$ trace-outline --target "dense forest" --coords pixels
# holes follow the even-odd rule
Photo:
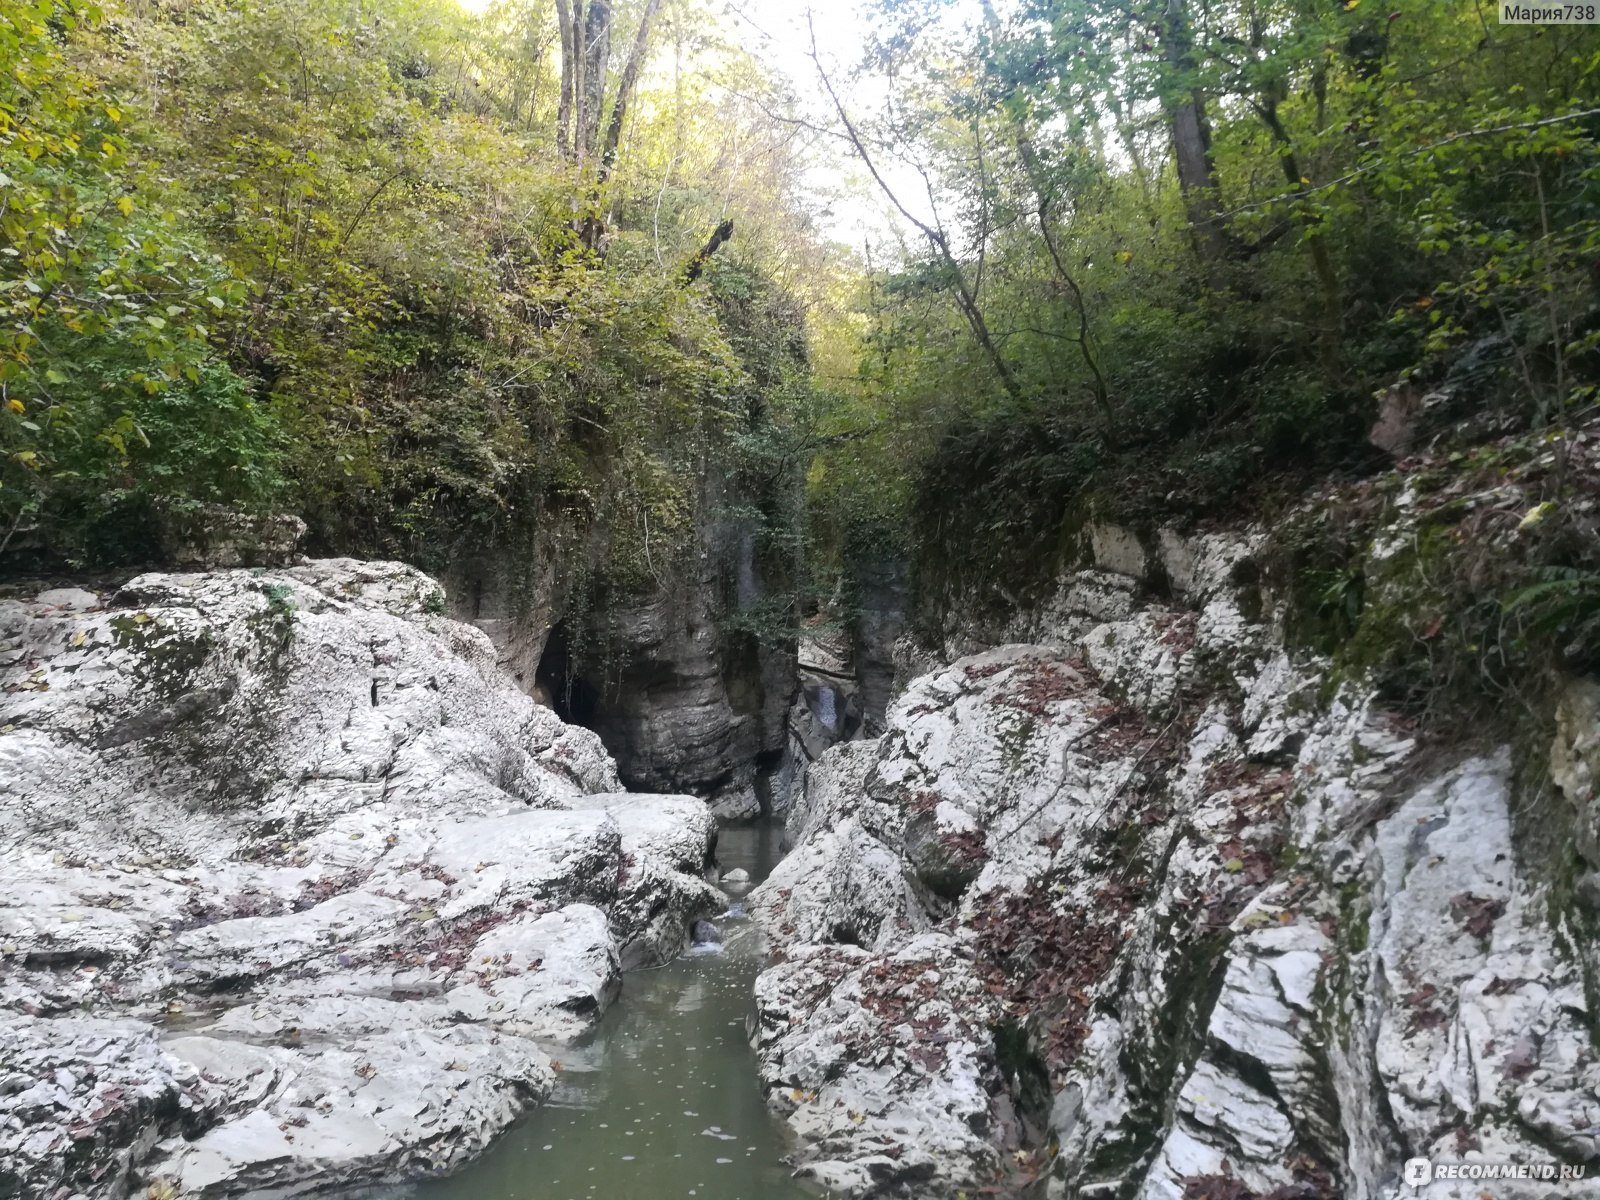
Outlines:
[[[648,111],[631,105],[645,57],[718,58],[731,77],[755,70],[730,48],[707,44],[689,8],[619,14],[610,57],[600,30],[587,83],[560,76],[554,16],[545,6],[503,6],[477,20],[449,3],[291,3],[279,4],[6,4],[0,21],[5,202],[4,515],[7,544],[87,563],[150,560],[161,522],[211,503],[301,513],[317,547],[406,557],[436,566],[469,549],[512,545],[546,522],[575,537],[599,515],[618,542],[672,544],[707,445],[746,433],[757,406],[800,406],[798,303],[822,253],[797,218],[783,137],[726,92],[709,93],[704,75],[674,74]],[[707,238],[736,215],[738,240],[713,258]]]
[[[1342,5],[1040,4],[947,31],[938,11],[892,6],[870,63],[890,81],[887,115],[844,130],[865,161],[890,150],[911,157],[927,195],[894,197],[912,224],[910,262],[868,281],[861,381],[897,443],[868,453],[913,465],[888,509],[908,505],[917,550],[972,582],[1026,572],[1051,553],[1075,504],[1130,519],[1241,511],[1311,469],[1360,468],[1376,390],[1406,379],[1428,392],[1451,372],[1501,373],[1471,401],[1548,427],[1592,405],[1595,358],[1597,41],[1589,30],[1501,27],[1482,6],[1432,3],[1375,8],[1353,0]]]
[[[1558,437],[1594,408],[1600,319],[1600,45],[1587,27],[1516,26],[1464,1],[1116,0],[877,4],[858,60],[788,80],[740,42],[744,27],[692,0],[501,2],[474,16],[447,0],[5,0],[0,6],[0,296],[0,537],[11,562],[112,563],[156,559],[163,525],[217,506],[301,514],[317,550],[397,556],[437,569],[475,554],[604,543],[605,571],[646,581],[662,558],[686,548],[710,463],[756,500],[776,552],[806,557],[796,595],[768,615],[786,626],[863,554],[909,557],[928,602],[1008,603],[1042,585],[1090,514],[1146,524],[1272,510],[1330,472],[1348,477],[1388,458],[1366,442],[1380,391],[1427,422]],[[896,217],[896,233],[864,248],[830,244],[805,177],[819,153],[847,160]],[[1573,572],[1584,565],[1557,547],[1546,563]]]
[[[1600,1143],[1600,25],[1508,24],[1497,0],[808,0],[493,0],[0,0],[0,1200],[339,1196],[389,1200],[807,1200],[1371,1200],[1594,1195]]]

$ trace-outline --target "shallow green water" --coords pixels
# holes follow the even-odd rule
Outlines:
[[[780,1127],[766,1109],[756,1081],[754,1057],[744,1036],[753,980],[761,964],[756,929],[741,919],[719,920],[726,942],[719,953],[691,953],[663,968],[626,975],[623,994],[588,1045],[559,1052],[562,1068],[552,1100],[506,1134],[484,1157],[455,1176],[378,1193],[385,1200],[753,1200],[796,1200],[815,1196],[789,1179]],[[724,871],[742,866],[758,882],[776,861],[779,830],[768,825],[723,831],[717,854]]]

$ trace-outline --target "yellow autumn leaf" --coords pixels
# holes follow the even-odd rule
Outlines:
[[[26,408],[23,402],[15,398],[12,398],[7,401],[7,406],[12,412],[20,415],[26,412]]]
[[[1556,509],[1556,505],[1550,501],[1545,501],[1530,509],[1519,522],[1518,529],[1523,530],[1531,528],[1543,522]]]

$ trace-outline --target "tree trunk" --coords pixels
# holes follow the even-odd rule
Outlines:
[[[1162,49],[1169,73],[1168,92],[1163,98],[1170,124],[1179,184],[1198,253],[1210,264],[1219,263],[1229,255],[1229,243],[1221,221],[1215,165],[1211,152],[1209,127],[1206,120],[1204,94],[1196,84],[1192,31],[1183,0],[1167,0],[1162,29]]]
[[[1331,375],[1339,374],[1342,358],[1342,302],[1340,284],[1317,219],[1306,211],[1302,204],[1309,192],[1309,184],[1303,175],[1292,140],[1277,111],[1282,89],[1270,88],[1253,106],[1280,148],[1279,158],[1287,183],[1302,203],[1297,213],[1317,278],[1322,311],[1321,344],[1324,365]]]
[[[681,276],[682,285],[686,287],[695,282],[701,275],[712,255],[733,236],[734,221],[730,218],[724,220],[715,230],[703,247],[688,261]]]
[[[615,160],[627,109],[647,54],[649,30],[662,0],[648,0],[631,50],[620,79],[607,130],[601,160],[601,180],[608,178]]]
[[[604,186],[610,178],[616,159],[628,108],[647,54],[650,27],[660,7],[661,0],[648,0],[628,58],[618,84],[600,153],[594,185],[590,193],[590,206],[581,223],[579,235],[584,245],[591,251],[598,250],[605,226],[601,213]],[[598,8],[604,8],[605,0],[591,0],[590,15]],[[600,55],[598,73],[603,78],[605,55]],[[609,49],[609,28],[603,36]]]
[[[561,43],[561,78],[557,117],[557,146],[562,159],[569,162],[574,158],[573,128],[573,109],[577,68],[576,61],[575,13],[567,0],[556,0]]]
[[[577,128],[577,155],[580,163],[585,163],[596,154],[610,45],[611,11],[608,0],[589,0],[583,28],[583,44],[578,58],[583,74],[579,91],[581,98]]]

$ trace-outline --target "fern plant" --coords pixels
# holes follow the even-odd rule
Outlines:
[[[1536,582],[1509,593],[1501,602],[1506,616],[1521,614],[1524,634],[1554,643],[1568,660],[1587,661],[1600,659],[1600,572],[1573,567],[1551,566],[1538,569]]]

